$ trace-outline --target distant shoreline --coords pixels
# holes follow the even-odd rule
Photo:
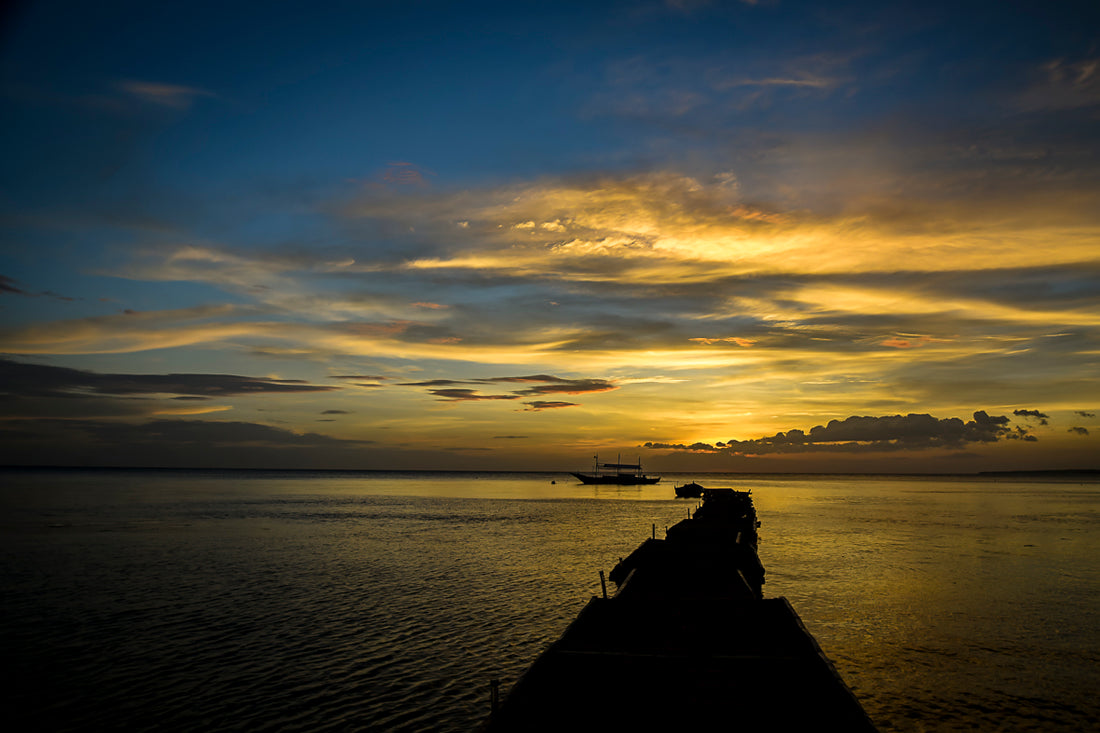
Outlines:
[[[1053,469],[1051,470],[1029,470],[1007,471],[984,471],[973,474],[980,476],[990,476],[994,477],[1005,476],[1023,477],[1034,476],[1052,477],[1053,476],[1072,476],[1083,475],[1100,477],[1100,469]]]
[[[296,468],[208,467],[98,466],[2,465],[0,471],[89,471],[230,473],[328,474],[342,475],[367,474],[399,474],[478,475],[495,474],[568,475],[568,470],[449,469],[383,469]],[[1051,469],[1039,470],[984,471],[967,473],[894,473],[872,472],[859,473],[847,472],[828,473],[824,472],[748,472],[726,471],[695,471],[685,470],[657,472],[675,475],[708,476],[730,476],[784,478],[820,477],[867,478],[882,477],[941,478],[945,477],[998,479],[1003,478],[1082,479],[1100,481],[1100,469]]]

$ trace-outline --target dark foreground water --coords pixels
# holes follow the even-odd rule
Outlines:
[[[657,487],[615,489],[582,487],[563,475],[505,474],[154,472],[44,472],[0,471],[0,573],[3,583],[0,647],[7,673],[4,718],[21,730],[471,730],[488,714],[490,678],[499,677],[505,690],[599,589],[598,570],[608,570],[651,533],[686,517],[694,502],[671,499],[672,485],[690,477],[668,475]],[[787,597],[882,731],[1090,730],[1100,728],[1100,484],[964,479],[697,477],[704,485],[752,488],[762,525],[760,553],[768,574],[765,595]]]

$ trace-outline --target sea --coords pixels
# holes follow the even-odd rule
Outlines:
[[[489,715],[492,679],[505,691],[601,588],[600,577],[643,541],[690,515],[699,500],[676,499],[672,487],[687,481],[751,491],[761,523],[759,553],[766,572],[765,597],[786,597],[881,731],[1080,731],[1100,728],[1100,481],[1074,478],[666,474],[658,485],[638,487],[585,487],[565,473],[334,472],[7,469],[0,471],[0,651],[5,665],[4,714],[8,730],[471,731]]]

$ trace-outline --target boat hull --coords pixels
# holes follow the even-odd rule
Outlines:
[[[677,497],[686,498],[697,498],[702,496],[704,491],[704,487],[696,483],[689,483],[682,486],[675,486],[674,489]]]
[[[585,484],[614,485],[633,485],[656,484],[660,479],[660,477],[653,477],[630,475],[598,475],[579,473],[573,472],[572,475]]]

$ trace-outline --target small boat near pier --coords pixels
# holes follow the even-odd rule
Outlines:
[[[674,489],[676,496],[682,498],[698,498],[702,496],[705,489],[702,485],[694,482],[690,482],[680,486],[675,486]]]

